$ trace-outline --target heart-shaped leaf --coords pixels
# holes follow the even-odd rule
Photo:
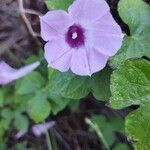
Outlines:
[[[123,63],[126,60],[132,58],[139,58],[143,56],[149,57],[150,58],[150,16],[150,6],[143,1],[144,0],[121,0],[119,3],[118,10],[121,17],[124,22],[129,26],[130,32],[130,36],[127,36],[127,34],[124,38],[123,44],[121,48],[115,56],[111,58],[110,64],[112,67],[116,67]]]
[[[150,146],[150,116],[150,62],[145,60],[129,60],[131,61],[126,61],[120,68],[113,73],[111,80],[111,93],[112,91],[111,106],[114,108],[119,109],[132,105],[140,105],[140,109],[139,107],[138,110],[134,111],[130,114],[128,116],[126,119],[126,125],[125,123],[126,128],[126,132],[129,136],[132,141],[135,141],[134,145],[137,150],[141,150],[141,149],[145,150],[149,150]]]

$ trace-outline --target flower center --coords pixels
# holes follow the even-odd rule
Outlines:
[[[66,37],[66,41],[69,45],[71,48],[78,48],[83,45],[84,45],[85,39],[84,35],[84,31],[82,27],[79,25],[73,25],[71,26],[70,26],[67,32]]]
[[[78,36],[77,32],[74,32],[72,35],[72,39],[76,39]]]

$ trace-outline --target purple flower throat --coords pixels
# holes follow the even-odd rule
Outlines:
[[[78,48],[84,45],[85,39],[84,33],[84,29],[79,25],[75,25],[75,24],[71,26],[70,26],[66,35],[66,41],[69,45],[71,48]]]

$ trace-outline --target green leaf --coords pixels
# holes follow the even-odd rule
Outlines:
[[[4,108],[1,110],[0,117],[0,141],[1,143],[4,139],[4,137],[3,137],[6,131],[10,128],[10,124],[12,120],[14,114],[12,110],[9,108]]]
[[[145,60],[134,60],[130,61],[127,61],[117,70],[113,73],[111,81],[111,90],[112,94],[111,105],[114,108],[120,109],[131,105],[140,105],[139,109],[131,113],[126,119],[126,125],[125,123],[126,128],[126,132],[129,136],[132,141],[137,141],[133,144],[137,150],[141,150],[141,149],[145,150],[149,150],[150,144],[150,119],[149,121],[150,115],[150,62]]]
[[[0,107],[3,107],[4,95],[2,90],[0,90]]]
[[[6,144],[5,143],[0,141],[0,148],[1,150],[5,150],[6,148]]]
[[[123,120],[116,117],[115,117],[110,120],[109,121],[106,117],[98,115],[96,115],[92,117],[92,122],[95,124],[97,124],[101,131],[108,145],[112,145],[115,141],[116,136],[115,135],[115,131],[117,131],[121,133],[124,133],[123,128],[124,128],[124,124]]]
[[[150,8],[148,4],[147,4],[142,0],[121,0],[118,7],[119,13],[124,22],[129,26],[130,32],[130,36],[125,36],[124,39],[122,47],[115,56],[111,58],[110,64],[112,67],[116,67],[123,63],[126,60],[132,58],[139,58],[143,56],[145,56],[150,57],[150,34]]]
[[[49,101],[51,105],[51,110],[54,115],[55,115],[62,110],[69,104],[70,100],[70,99],[65,98],[59,95],[56,95],[55,93],[55,95],[49,92],[48,95]]]
[[[51,107],[48,101],[47,100],[47,96],[44,92],[40,91],[39,90],[33,98],[29,100],[28,109],[29,114],[32,119],[37,123],[44,121],[49,115],[51,110]]]
[[[134,112],[130,113],[126,119],[126,124],[125,122],[126,129],[125,129],[129,139],[134,142],[135,149],[140,150],[149,150],[150,146],[150,97],[149,99],[141,104],[139,109]]]
[[[15,150],[27,150],[27,142],[23,142],[21,143],[17,143],[14,147]],[[29,150],[34,150],[32,148]]]
[[[53,101],[51,101],[52,113],[55,115],[61,111],[69,104],[70,100],[71,99],[61,99],[61,102],[60,103],[56,103]]]
[[[93,75],[92,76],[90,80],[91,82],[91,87],[92,91],[91,91],[96,99],[101,100],[107,100],[109,99],[111,95],[110,90],[110,76],[112,72],[112,70],[110,68],[106,67],[105,69]]]
[[[96,99],[101,100],[108,100],[110,97],[110,76],[112,72],[112,71],[110,68],[106,67],[105,69],[93,75],[91,76],[93,77],[86,77],[78,76],[70,72],[62,73],[53,69],[50,68],[49,71],[49,81],[48,83],[49,93],[56,95],[60,95],[65,98],[72,99],[80,99],[88,95],[90,91],[91,92],[92,92]]]
[[[26,133],[28,131],[29,121],[27,117],[24,115],[18,114],[15,116],[14,125],[15,126],[17,130],[21,131],[22,133]]]
[[[3,141],[4,143],[3,139],[4,141],[4,135],[7,129],[8,130],[10,126],[10,120],[8,119],[1,119],[0,122],[0,143]]]
[[[3,108],[1,111],[1,117],[5,119],[10,120],[13,118],[14,114],[14,112],[9,108]]]
[[[80,99],[76,100],[72,99],[72,101],[71,99],[68,105],[69,110],[72,112],[76,112],[79,107],[80,103]]]
[[[123,144],[120,143],[116,145],[114,149],[115,150],[130,150],[130,149],[128,145],[121,143]]]
[[[61,95],[63,97],[71,99],[79,99],[84,97],[88,95],[90,91],[89,81],[89,77],[84,77],[78,76],[70,72],[62,73],[53,69],[50,68],[49,71],[49,78],[48,85],[50,93],[52,93],[56,95]]]
[[[37,72],[35,71],[29,74],[23,78],[17,81],[16,86],[16,93],[20,95],[30,94],[35,92],[41,89],[45,82],[41,75]]]
[[[124,65],[123,65],[117,70],[113,73],[111,80],[111,91],[112,95],[111,102],[111,106],[114,108],[120,109],[131,105],[138,105],[142,103],[142,101],[144,101],[148,99],[150,99],[150,62],[142,60],[136,60],[130,61],[126,61]]]
[[[45,4],[46,3],[48,8],[51,9],[62,9],[67,10],[67,8],[68,8],[71,3],[72,5],[73,0],[45,0]]]

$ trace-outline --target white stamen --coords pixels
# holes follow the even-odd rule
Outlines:
[[[78,37],[77,32],[74,32],[72,35],[72,39],[76,39]]]

